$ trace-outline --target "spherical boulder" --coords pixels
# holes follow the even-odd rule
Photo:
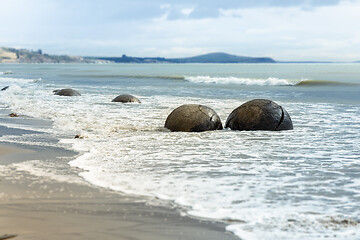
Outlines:
[[[78,91],[71,89],[62,89],[60,90],[55,90],[53,91],[55,95],[64,96],[81,96],[81,95]]]
[[[245,103],[240,106],[232,111],[228,117],[226,122],[225,127],[234,130],[266,130],[273,131],[288,130],[292,130],[293,126],[292,121],[289,115],[285,109],[271,100],[263,99],[256,99]]]
[[[141,103],[141,101],[139,99],[134,96],[127,94],[122,94],[124,95],[120,95],[113,99],[112,102],[119,102],[123,103],[134,102]]]
[[[198,132],[214,130],[222,130],[223,128],[220,118],[214,110],[208,107],[202,105],[192,104],[187,104],[179,107],[175,109],[171,112],[167,118],[164,126],[172,131],[193,132]]]

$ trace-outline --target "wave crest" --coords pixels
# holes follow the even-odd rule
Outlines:
[[[222,77],[200,76],[188,76],[184,78],[187,81],[195,83],[218,84],[233,84],[255,86],[329,86],[346,85],[344,86],[351,85],[360,85],[360,84],[352,83],[337,81],[321,80],[299,79],[285,79],[273,77],[265,78],[262,79],[258,78],[254,78],[231,77]]]
[[[342,82],[338,81],[316,80],[303,80],[296,84],[298,86],[317,86],[322,85],[320,86],[329,85],[359,85],[355,83]]]
[[[206,83],[227,84],[238,84],[243,85],[274,86],[283,86],[296,85],[296,83],[286,79],[275,78],[271,77],[266,79],[246,78],[236,77],[220,77],[200,76],[187,76],[189,77],[185,77],[185,80],[196,83]]]

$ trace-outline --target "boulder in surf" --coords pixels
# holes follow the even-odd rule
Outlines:
[[[198,132],[215,130],[219,130],[223,129],[221,121],[217,113],[212,109],[208,107],[202,105],[192,104],[187,104],[179,107],[175,109],[171,112],[167,118],[165,123],[165,127],[172,131],[193,132]]]
[[[247,131],[254,130],[267,130],[271,131],[292,130],[293,126],[290,116],[286,110],[282,107],[274,102],[270,100],[264,99],[256,99],[245,103],[240,106],[232,111],[230,115],[229,115],[225,124],[225,128],[229,128],[233,130]]]
[[[141,103],[141,101],[137,98],[134,96],[127,94],[122,94],[124,95],[120,95],[113,99],[112,102],[114,102],[129,103],[134,102]]]
[[[55,90],[53,91],[55,95],[64,96],[81,96],[81,95],[78,91],[71,89],[62,89],[60,90]]]

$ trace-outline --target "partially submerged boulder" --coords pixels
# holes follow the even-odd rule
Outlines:
[[[81,95],[78,91],[71,89],[62,89],[60,90],[55,90],[53,91],[55,95],[64,96],[81,96]]]
[[[164,126],[172,131],[194,132],[198,132],[214,130],[219,130],[223,129],[223,127],[220,119],[216,112],[212,109],[208,107],[202,105],[192,104],[187,104],[179,107],[172,111],[167,118]]]
[[[290,116],[284,108],[274,102],[270,100],[264,99],[256,99],[245,103],[240,106],[232,111],[228,117],[226,122],[225,127],[234,130],[268,130],[272,131],[289,130],[293,130],[293,125]]]
[[[112,102],[118,102],[125,103],[134,102],[141,103],[141,101],[137,98],[134,96],[127,94],[122,94],[124,95],[120,95],[113,99]]]

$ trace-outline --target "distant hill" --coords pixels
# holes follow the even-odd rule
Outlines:
[[[42,50],[34,51],[29,50],[25,49],[19,49],[3,47],[0,47],[0,63],[93,63],[97,61],[93,59],[87,59],[80,57],[76,57],[65,55],[50,55],[42,53]]]
[[[43,53],[41,49],[35,51],[24,49],[19,49],[4,47],[0,47],[0,63],[103,63],[107,62],[124,63],[276,63],[272,58],[262,57],[258,58],[252,57],[238,56],[220,52],[216,53],[212,53],[186,58],[175,58],[153,57],[132,57],[124,55],[121,57],[83,57],[63,55],[51,55]]]
[[[211,53],[192,57],[184,58],[174,58],[152,57],[147,57],[143,58],[135,57],[131,57],[124,55],[121,57],[97,57],[96,59],[111,61],[118,63],[275,63],[276,61],[271,58],[263,57],[257,58],[253,57],[249,57],[239,56],[218,52],[220,53]]]
[[[275,63],[276,61],[271,58],[263,57],[258,58],[254,57],[252,57],[238,56],[220,52],[216,53],[211,53],[193,57],[185,58],[179,58],[167,59],[173,62],[180,63]]]

